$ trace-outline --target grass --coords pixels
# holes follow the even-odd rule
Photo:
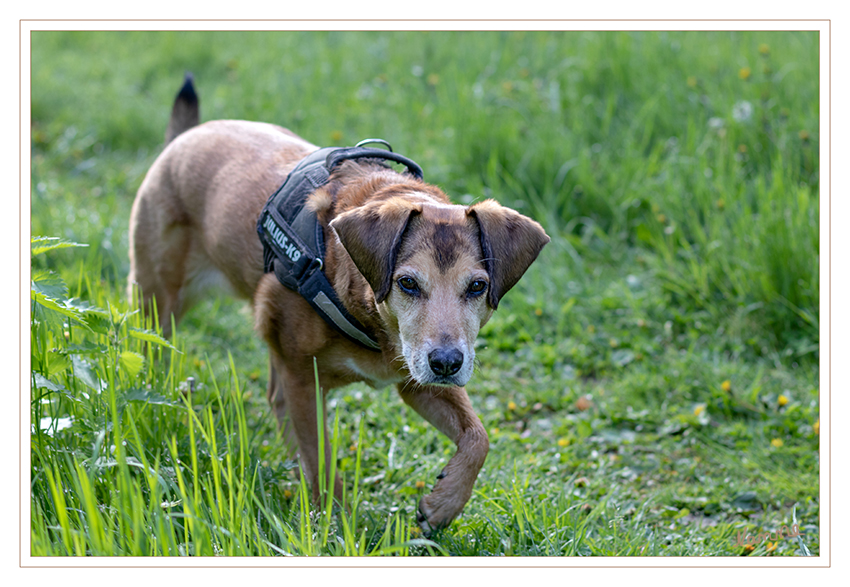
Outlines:
[[[89,245],[56,247],[58,241],[39,241],[33,255],[31,509],[32,555],[231,555],[792,556],[819,552],[818,451],[818,93],[816,33],[36,33],[32,36],[32,233]],[[481,365],[467,389],[491,437],[491,450],[469,504],[453,526],[426,541],[415,528],[415,504],[453,452],[452,444],[402,405],[394,392],[356,385],[330,392],[331,444],[345,484],[347,508],[314,507],[265,405],[266,352],[252,331],[246,305],[224,297],[207,300],[191,311],[168,342],[125,298],[128,215],[135,191],[157,153],[183,70],[194,72],[205,118],[250,118],[281,123],[320,145],[352,144],[366,136],[381,136],[423,166],[427,179],[445,188],[459,204],[491,196],[540,220],[554,239],[482,331],[477,350]],[[803,538],[760,542],[751,549],[736,545],[736,533],[775,532],[796,517]]]

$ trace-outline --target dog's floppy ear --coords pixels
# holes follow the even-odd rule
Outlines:
[[[515,285],[542,249],[550,240],[540,224],[508,208],[502,206],[493,200],[487,200],[471,206],[467,209],[467,214],[477,220],[479,226],[481,244],[486,268],[491,281],[488,293],[488,303],[495,310],[502,296]]]
[[[381,303],[388,295],[392,285],[392,276],[403,235],[412,217],[421,211],[421,205],[407,201],[401,198],[387,198],[389,199],[370,202],[364,206],[342,213],[330,223],[331,228],[335,231],[341,243],[362,275],[366,278],[374,293],[377,302]]]

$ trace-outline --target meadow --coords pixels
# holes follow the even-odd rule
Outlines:
[[[32,34],[32,236],[31,552],[33,556],[300,556],[307,555],[520,556],[797,556],[819,554],[819,285],[818,38],[815,32],[279,32],[37,32]],[[464,514],[447,529],[425,538],[415,525],[416,504],[455,449],[451,442],[403,405],[394,390],[355,385],[329,393],[334,463],[345,479],[346,508],[311,504],[296,461],[286,454],[266,404],[267,352],[254,333],[247,303],[214,296],[193,309],[166,341],[126,297],[128,218],[135,192],[161,147],[171,105],[186,70],[194,74],[204,120],[234,118],[280,123],[318,145],[351,145],[366,137],[382,137],[423,167],[426,177],[464,205],[490,196],[540,221],[553,239],[480,334],[477,372],[466,389],[490,436],[491,450]],[[799,537],[778,534],[797,523]]]

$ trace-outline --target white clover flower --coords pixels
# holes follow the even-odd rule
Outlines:
[[[732,112],[732,116],[736,121],[741,122],[749,120],[753,113],[753,107],[750,102],[741,100],[733,106]]]
[[[717,129],[723,127],[725,123],[724,119],[719,117],[713,117],[708,120],[708,127],[712,129]]]

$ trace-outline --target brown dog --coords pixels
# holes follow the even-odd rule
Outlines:
[[[549,239],[539,224],[490,200],[467,207],[452,205],[440,189],[370,160],[347,160],[334,169],[327,184],[314,192],[305,203],[316,214],[327,243],[323,271],[348,313],[373,332],[381,350],[375,351],[349,339],[323,321],[300,294],[283,286],[274,273],[264,273],[263,246],[257,235],[257,222],[265,203],[299,161],[318,148],[280,126],[256,122],[221,120],[198,125],[198,102],[189,77],[176,100],[167,134],[168,145],[154,163],[138,191],[130,222],[130,287],[138,285],[148,306],[153,299],[167,335],[172,314],[176,321],[198,296],[217,283],[252,302],[256,327],[270,349],[269,400],[290,447],[298,450],[304,471],[318,497],[318,434],[313,359],[317,361],[320,387],[325,391],[360,380],[379,388],[395,382],[403,400],[457,444],[457,452],[442,471],[432,492],[419,501],[419,523],[427,530],[444,527],[461,513],[488,452],[488,439],[463,387],[474,372],[474,340],[503,295],[516,283]],[[334,480],[336,498],[342,496],[339,478]],[[333,458],[326,442],[325,463]]]

